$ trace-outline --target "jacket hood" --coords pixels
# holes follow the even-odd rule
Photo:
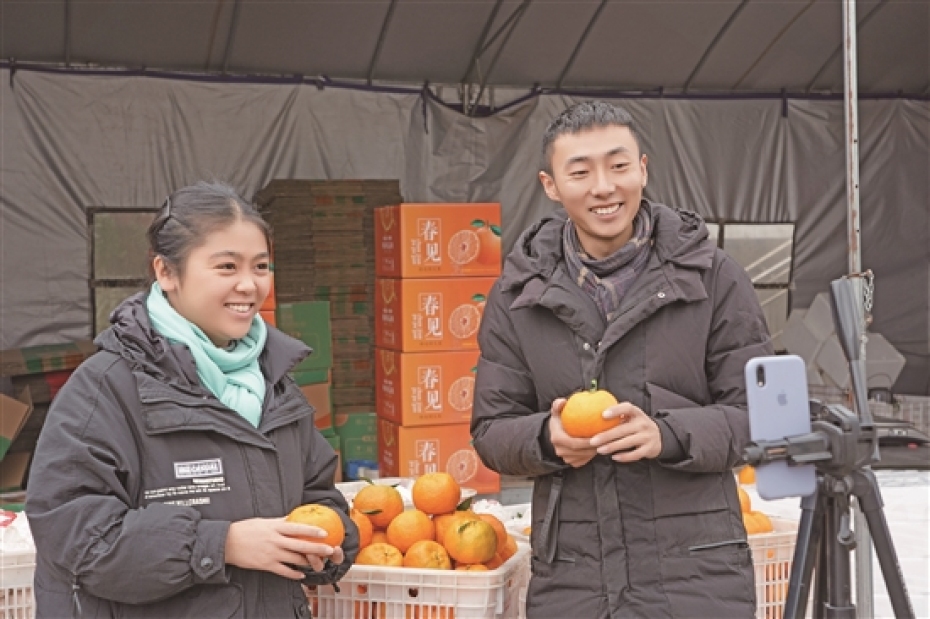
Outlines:
[[[140,370],[164,382],[176,382],[179,378],[189,385],[199,385],[200,381],[197,375],[193,357],[185,345],[171,343],[152,326],[146,306],[147,291],[142,291],[126,299],[110,315],[111,326],[97,336],[94,343],[101,349],[125,358],[134,369]],[[273,384],[277,382],[298,363],[311,354],[312,350],[301,342],[284,334],[269,325],[265,348],[259,358],[259,363],[267,380]]]
[[[552,274],[563,259],[562,235],[568,216],[564,208],[559,207],[555,212],[543,218],[522,233],[505,262],[500,282],[501,287],[505,290],[523,287],[532,279],[549,280]],[[642,204],[652,211],[653,225],[654,251],[661,262],[669,262],[681,267],[701,270],[711,268],[715,246],[705,242],[709,236],[709,232],[702,218],[695,213],[644,200]]]

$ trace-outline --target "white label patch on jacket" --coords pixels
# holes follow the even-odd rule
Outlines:
[[[178,479],[190,479],[204,477],[221,476],[223,472],[222,460],[218,458],[213,459],[184,462],[174,462],[175,477]]]

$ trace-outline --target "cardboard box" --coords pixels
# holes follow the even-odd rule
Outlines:
[[[477,335],[487,295],[497,279],[493,277],[418,279],[400,279],[376,278],[375,317],[375,342],[377,346],[405,352],[431,352],[469,350],[477,350]]]
[[[33,408],[30,392],[28,388],[23,390],[16,399],[0,394],[0,460],[4,459],[10,447],[23,427]],[[9,464],[5,462],[0,468],[4,468]]]
[[[330,319],[330,309],[328,301],[312,301],[310,302],[286,303],[279,304],[276,309],[276,317],[278,328],[282,331],[304,342],[313,349],[313,353],[293,369],[296,372],[310,370],[329,369],[332,365],[332,333]]]
[[[436,426],[403,427],[384,419],[378,419],[378,438],[379,472],[382,477],[415,477],[428,472],[443,471],[448,472],[464,487],[475,489],[480,494],[493,494],[500,491],[500,478],[498,474],[485,467],[472,447],[468,423]]]
[[[9,492],[19,490],[25,488],[26,476],[32,457],[32,452],[13,452],[4,457],[0,469],[0,492]]]
[[[323,435],[327,440],[336,453],[337,457],[337,468],[334,477],[334,483],[339,483],[343,481],[343,463],[339,437],[333,433],[324,432]]]
[[[310,384],[299,387],[301,391],[315,410],[314,418],[316,427],[321,431],[328,430],[333,430],[333,412],[331,392],[331,385],[328,381],[323,383]]]
[[[91,340],[82,340],[74,342],[62,344],[37,346],[0,351],[0,376],[16,376],[26,374],[42,373],[59,370],[73,370],[85,360],[96,352],[96,347]]]
[[[298,386],[302,386],[323,383],[332,383],[332,371],[330,367],[325,369],[296,371],[290,372]]]
[[[478,351],[423,353],[402,353],[388,349],[378,348],[376,356],[375,386],[377,416],[404,426],[439,425],[470,422],[471,415]]]
[[[501,268],[501,226],[500,203],[437,204],[433,203],[406,204],[375,208],[375,257],[376,275],[382,277],[427,278],[458,276],[484,276],[499,275]]]
[[[357,412],[348,414],[340,413],[335,416],[335,431],[340,439],[340,444],[345,462],[360,460],[377,461],[377,418],[375,412]]]

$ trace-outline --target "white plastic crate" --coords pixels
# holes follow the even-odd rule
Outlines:
[[[314,617],[338,617],[366,619],[492,619],[517,618],[521,612],[519,608],[519,592],[526,587],[529,577],[529,545],[518,542],[518,552],[496,570],[477,572],[354,565],[338,584],[341,591],[337,594],[331,586],[308,587],[308,600]]]
[[[31,550],[0,553],[0,619],[32,619],[35,615],[35,606],[33,592],[33,582],[35,567],[35,552]]]
[[[782,619],[784,606],[787,595],[798,525],[796,521],[770,517],[775,531],[768,533],[750,535],[748,539],[754,562],[757,605],[756,619]]]

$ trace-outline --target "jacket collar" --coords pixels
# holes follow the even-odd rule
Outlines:
[[[700,278],[700,272],[711,268],[715,249],[708,241],[709,233],[702,219],[695,213],[650,202],[653,214],[654,236],[653,256],[637,287],[654,278],[662,279],[675,294],[675,298],[688,301],[703,299],[707,296]],[[539,304],[556,308],[567,298],[564,293],[572,289],[570,281],[565,274],[563,264],[562,231],[568,216],[562,207],[545,217],[525,231],[506,260],[500,280],[501,290],[518,292],[511,306],[512,310]]]

